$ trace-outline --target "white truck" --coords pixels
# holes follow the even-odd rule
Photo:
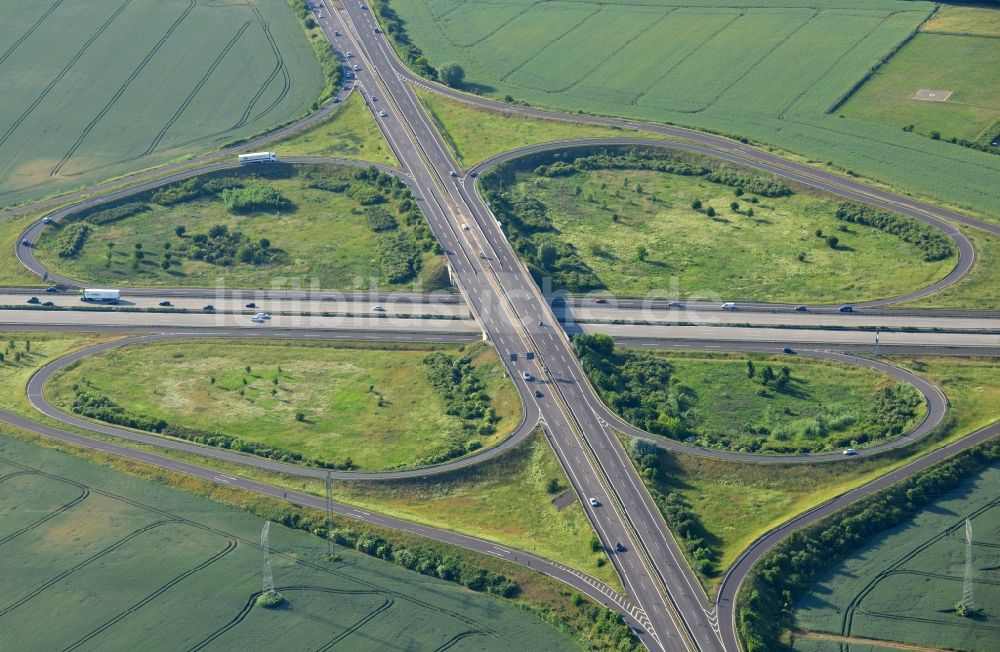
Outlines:
[[[105,303],[116,304],[120,301],[121,294],[120,290],[114,289],[82,289],[79,294],[81,301],[88,302]]]
[[[277,158],[275,152],[258,152],[256,153],[240,154],[238,159],[241,164],[245,164],[263,162],[276,162]]]

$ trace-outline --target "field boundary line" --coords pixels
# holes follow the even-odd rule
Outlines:
[[[55,0],[51,6],[12,44],[0,56],[0,65],[2,65],[17,48],[40,27],[49,16],[62,4],[64,0]]]

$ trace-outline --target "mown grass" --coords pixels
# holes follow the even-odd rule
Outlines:
[[[243,611],[261,590],[261,551],[257,544],[264,521],[295,516],[323,524],[323,513],[91,451],[40,440],[44,444],[74,455],[27,444],[17,438],[35,439],[4,426],[0,444],[0,467],[6,473],[27,468],[38,471],[11,478],[0,487],[0,520],[7,526],[27,526],[5,549],[4,586],[13,598],[27,595],[38,609],[12,609],[1,617],[0,648],[63,649],[85,638],[98,649],[148,647],[151,636],[166,649],[189,649],[217,634],[216,644],[229,650],[262,646],[298,649],[320,647],[339,635],[349,648],[368,649],[388,641],[409,649],[436,649],[471,631],[491,633],[466,637],[480,649],[579,649],[571,637],[590,631],[582,609],[572,604],[557,582],[495,559],[417,537],[366,526],[346,518],[335,518],[334,526],[361,528],[387,538],[400,547],[429,549],[513,578],[524,589],[516,601],[499,599],[337,547],[338,561],[325,561],[326,543],[310,533],[271,524],[269,543],[274,584],[288,602],[280,609]],[[44,592],[29,593],[47,581]],[[388,605],[390,617],[378,612]],[[143,601],[155,598],[155,609]],[[535,613],[557,626],[546,625]],[[60,613],[54,621],[45,614]]]
[[[979,4],[971,3],[967,5],[942,3],[933,17],[920,28],[924,32],[962,34],[1000,37],[1000,9],[986,2]]]
[[[0,285],[13,286],[41,286],[45,285],[39,276],[29,271],[16,257],[15,250],[19,245],[22,232],[41,217],[43,213],[32,213],[24,215],[0,219],[0,252],[4,252],[0,257]]]
[[[130,346],[88,358],[52,378],[46,390],[51,402],[71,413],[75,386],[110,398],[130,413],[167,421],[172,425],[238,437],[247,441],[297,452],[309,458],[339,461],[349,457],[359,469],[372,470],[406,467],[472,440],[487,448],[504,438],[519,422],[522,410],[516,392],[492,348],[476,345],[468,349],[455,346],[432,347],[416,345],[385,346],[361,344],[217,340],[176,341]],[[463,430],[463,419],[446,414],[447,403],[430,384],[424,358],[435,348],[457,358],[468,353],[499,417],[495,432],[486,436]]]
[[[3,35],[4,49],[11,45],[4,66],[18,75],[5,74],[6,88],[0,103],[0,122],[11,128],[0,145],[0,205],[11,205],[197,154],[271,129],[306,114],[325,86],[321,69],[300,26],[286,2],[246,3],[207,3],[163,2],[140,6],[112,0],[95,0],[85,3],[60,4],[57,8],[33,3],[3,3],[0,7],[0,25],[13,26]],[[66,114],[67,105],[77,110]]]
[[[841,222],[834,216],[837,200],[802,190],[788,197],[760,198],[755,205],[748,196],[736,197],[732,188],[700,178],[649,171],[598,170],[549,179],[521,173],[516,189],[543,202],[561,240],[570,243],[611,293],[620,296],[645,296],[696,297],[727,300],[733,298],[786,302],[839,302],[893,296],[928,285],[944,276],[955,265],[955,257],[932,263],[924,262],[919,248],[873,228]],[[835,248],[828,245],[827,236],[836,236],[839,241]],[[691,208],[696,198],[703,203],[700,211]],[[709,206],[717,212],[714,218],[704,214]],[[729,206],[735,201],[739,206],[735,212]],[[640,246],[646,251],[640,260]]]
[[[811,163],[882,181],[909,194],[919,194],[998,218],[1000,157],[902,132],[901,127],[842,117],[830,111],[879,61],[913,33],[932,12],[933,3],[881,0],[846,6],[819,0],[794,6],[780,0],[763,0],[750,7],[711,1],[694,5],[666,0],[640,6],[620,1],[600,5],[533,1],[505,6],[477,5],[457,10],[451,0],[392,0],[411,39],[434,66],[459,60],[466,71],[467,89],[500,100],[509,95],[515,101],[572,112],[577,111],[683,125],[746,138],[805,157]]]
[[[912,125],[915,133],[930,137],[936,131],[943,140],[953,137],[974,141],[1000,118],[1000,96],[996,91],[1000,78],[1000,67],[982,63],[1000,60],[1000,39],[992,36],[965,36],[931,33],[921,33],[911,40],[862,87],[837,113],[849,118],[893,126],[899,129]],[[918,89],[953,91],[951,97],[945,102],[913,100]],[[1000,16],[1000,9],[984,10],[991,11]]]
[[[992,544],[1000,534],[1000,507],[995,503],[1000,487],[1000,466],[994,465],[970,477],[963,484],[933,501],[906,523],[880,534],[834,568],[795,602],[794,629],[899,642],[940,649],[993,650],[1000,646],[1000,633],[988,625],[999,617],[1000,587],[996,582],[985,581],[981,569],[998,567],[1000,554]],[[973,537],[974,600],[978,613],[964,620],[952,611],[963,596],[964,560],[966,551],[964,521],[968,517],[971,521]],[[800,647],[795,634],[794,649],[814,649],[808,644]]]
[[[416,87],[415,91],[425,109],[451,149],[460,165],[467,168],[507,151],[534,144],[582,138],[614,137],[618,138],[651,136],[634,130],[575,124],[567,122],[520,117],[515,114],[483,109]]]
[[[598,578],[619,591],[623,590],[613,568],[606,562],[605,552],[593,552],[589,546],[593,531],[580,503],[575,500],[562,511],[553,504],[557,496],[572,489],[553,452],[539,431],[512,451],[471,468],[417,479],[377,482],[338,482],[334,492],[338,500],[426,525],[467,533],[505,545],[510,545],[561,562]],[[556,480],[559,488],[556,493],[549,493],[549,480]]]
[[[151,204],[152,210],[91,229],[91,233],[77,257],[58,257],[59,237],[65,227],[48,229],[35,247],[36,256],[49,270],[96,285],[123,286],[289,288],[317,286],[325,289],[358,290],[410,288],[420,284],[444,259],[432,252],[419,252],[422,274],[412,282],[391,283],[376,258],[378,235],[369,228],[361,203],[344,192],[332,192],[308,187],[317,181],[365,184],[354,180],[357,168],[323,166],[286,166],[291,176],[265,180],[292,203],[287,209],[238,215],[228,212],[222,199],[212,195],[169,206]],[[256,265],[237,262],[229,266],[174,255],[170,269],[160,267],[168,242],[175,253],[185,241],[219,223],[244,234],[252,241],[268,238],[271,248],[281,254],[274,263]],[[389,198],[383,206],[396,216],[402,200]],[[138,267],[133,266],[134,245],[141,244],[144,257]],[[256,171],[251,167],[232,172],[247,182]],[[398,219],[401,232],[413,234],[416,227]],[[183,239],[174,230],[181,225],[187,229]]]
[[[360,93],[353,93],[328,118],[308,129],[281,140],[272,143],[267,146],[280,156],[316,156],[346,158],[394,166],[398,166],[398,162],[364,104],[364,100]]]
[[[1000,358],[894,357],[890,360],[923,375],[943,388],[950,405],[950,423],[939,435],[918,446],[909,447],[902,452],[868,459],[855,459],[819,464],[758,465],[728,462],[682,454],[660,453],[667,481],[656,488],[665,493],[675,492],[690,504],[698,520],[711,537],[711,544],[719,553],[719,569],[725,569],[758,536],[798,514],[908,463],[934,449],[956,440],[1000,419]],[[709,589],[714,592],[715,584],[710,583]]]

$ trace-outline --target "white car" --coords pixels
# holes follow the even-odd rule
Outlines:
[[[528,372],[526,371],[522,373],[523,380],[529,382],[533,380],[533,376]]]
[[[469,225],[464,223],[462,225],[462,229],[466,231],[469,231],[470,229]]]
[[[47,216],[42,219],[42,223],[45,224],[49,224],[53,222],[52,218]]]
[[[263,320],[267,320],[271,319],[271,315],[268,313],[264,312],[260,312],[256,314],[255,314],[254,318],[257,318]]]
[[[843,455],[848,456],[852,456],[857,454],[856,450],[852,448],[848,448],[843,451]]]
[[[371,310],[377,312],[385,312],[386,310],[383,306],[379,305],[374,305]]]
[[[353,57],[353,53],[351,51],[347,51],[346,54],[346,58],[351,58]]]
[[[353,67],[353,70],[356,71],[360,71],[360,69],[361,69],[359,65],[355,64]]]
[[[597,507],[601,504],[599,500],[592,496],[589,500],[591,506],[593,507]]]
[[[251,321],[255,323],[263,323],[267,320],[259,315],[254,315],[256,316],[251,317]]]
[[[383,117],[387,117],[387,113],[383,110],[380,110],[379,112],[379,116],[385,118]]]

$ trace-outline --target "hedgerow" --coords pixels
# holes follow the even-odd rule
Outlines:
[[[241,187],[223,189],[220,195],[228,211],[232,213],[243,214],[258,211],[283,209],[290,205],[290,201],[282,195],[278,189],[264,182],[253,181]]]
[[[836,218],[847,222],[869,226],[896,236],[905,241],[918,247],[924,252],[923,259],[928,262],[932,262],[949,258],[953,253],[952,242],[946,235],[937,229],[920,223],[910,218],[880,210],[864,204],[846,202],[839,205],[835,214]]]

